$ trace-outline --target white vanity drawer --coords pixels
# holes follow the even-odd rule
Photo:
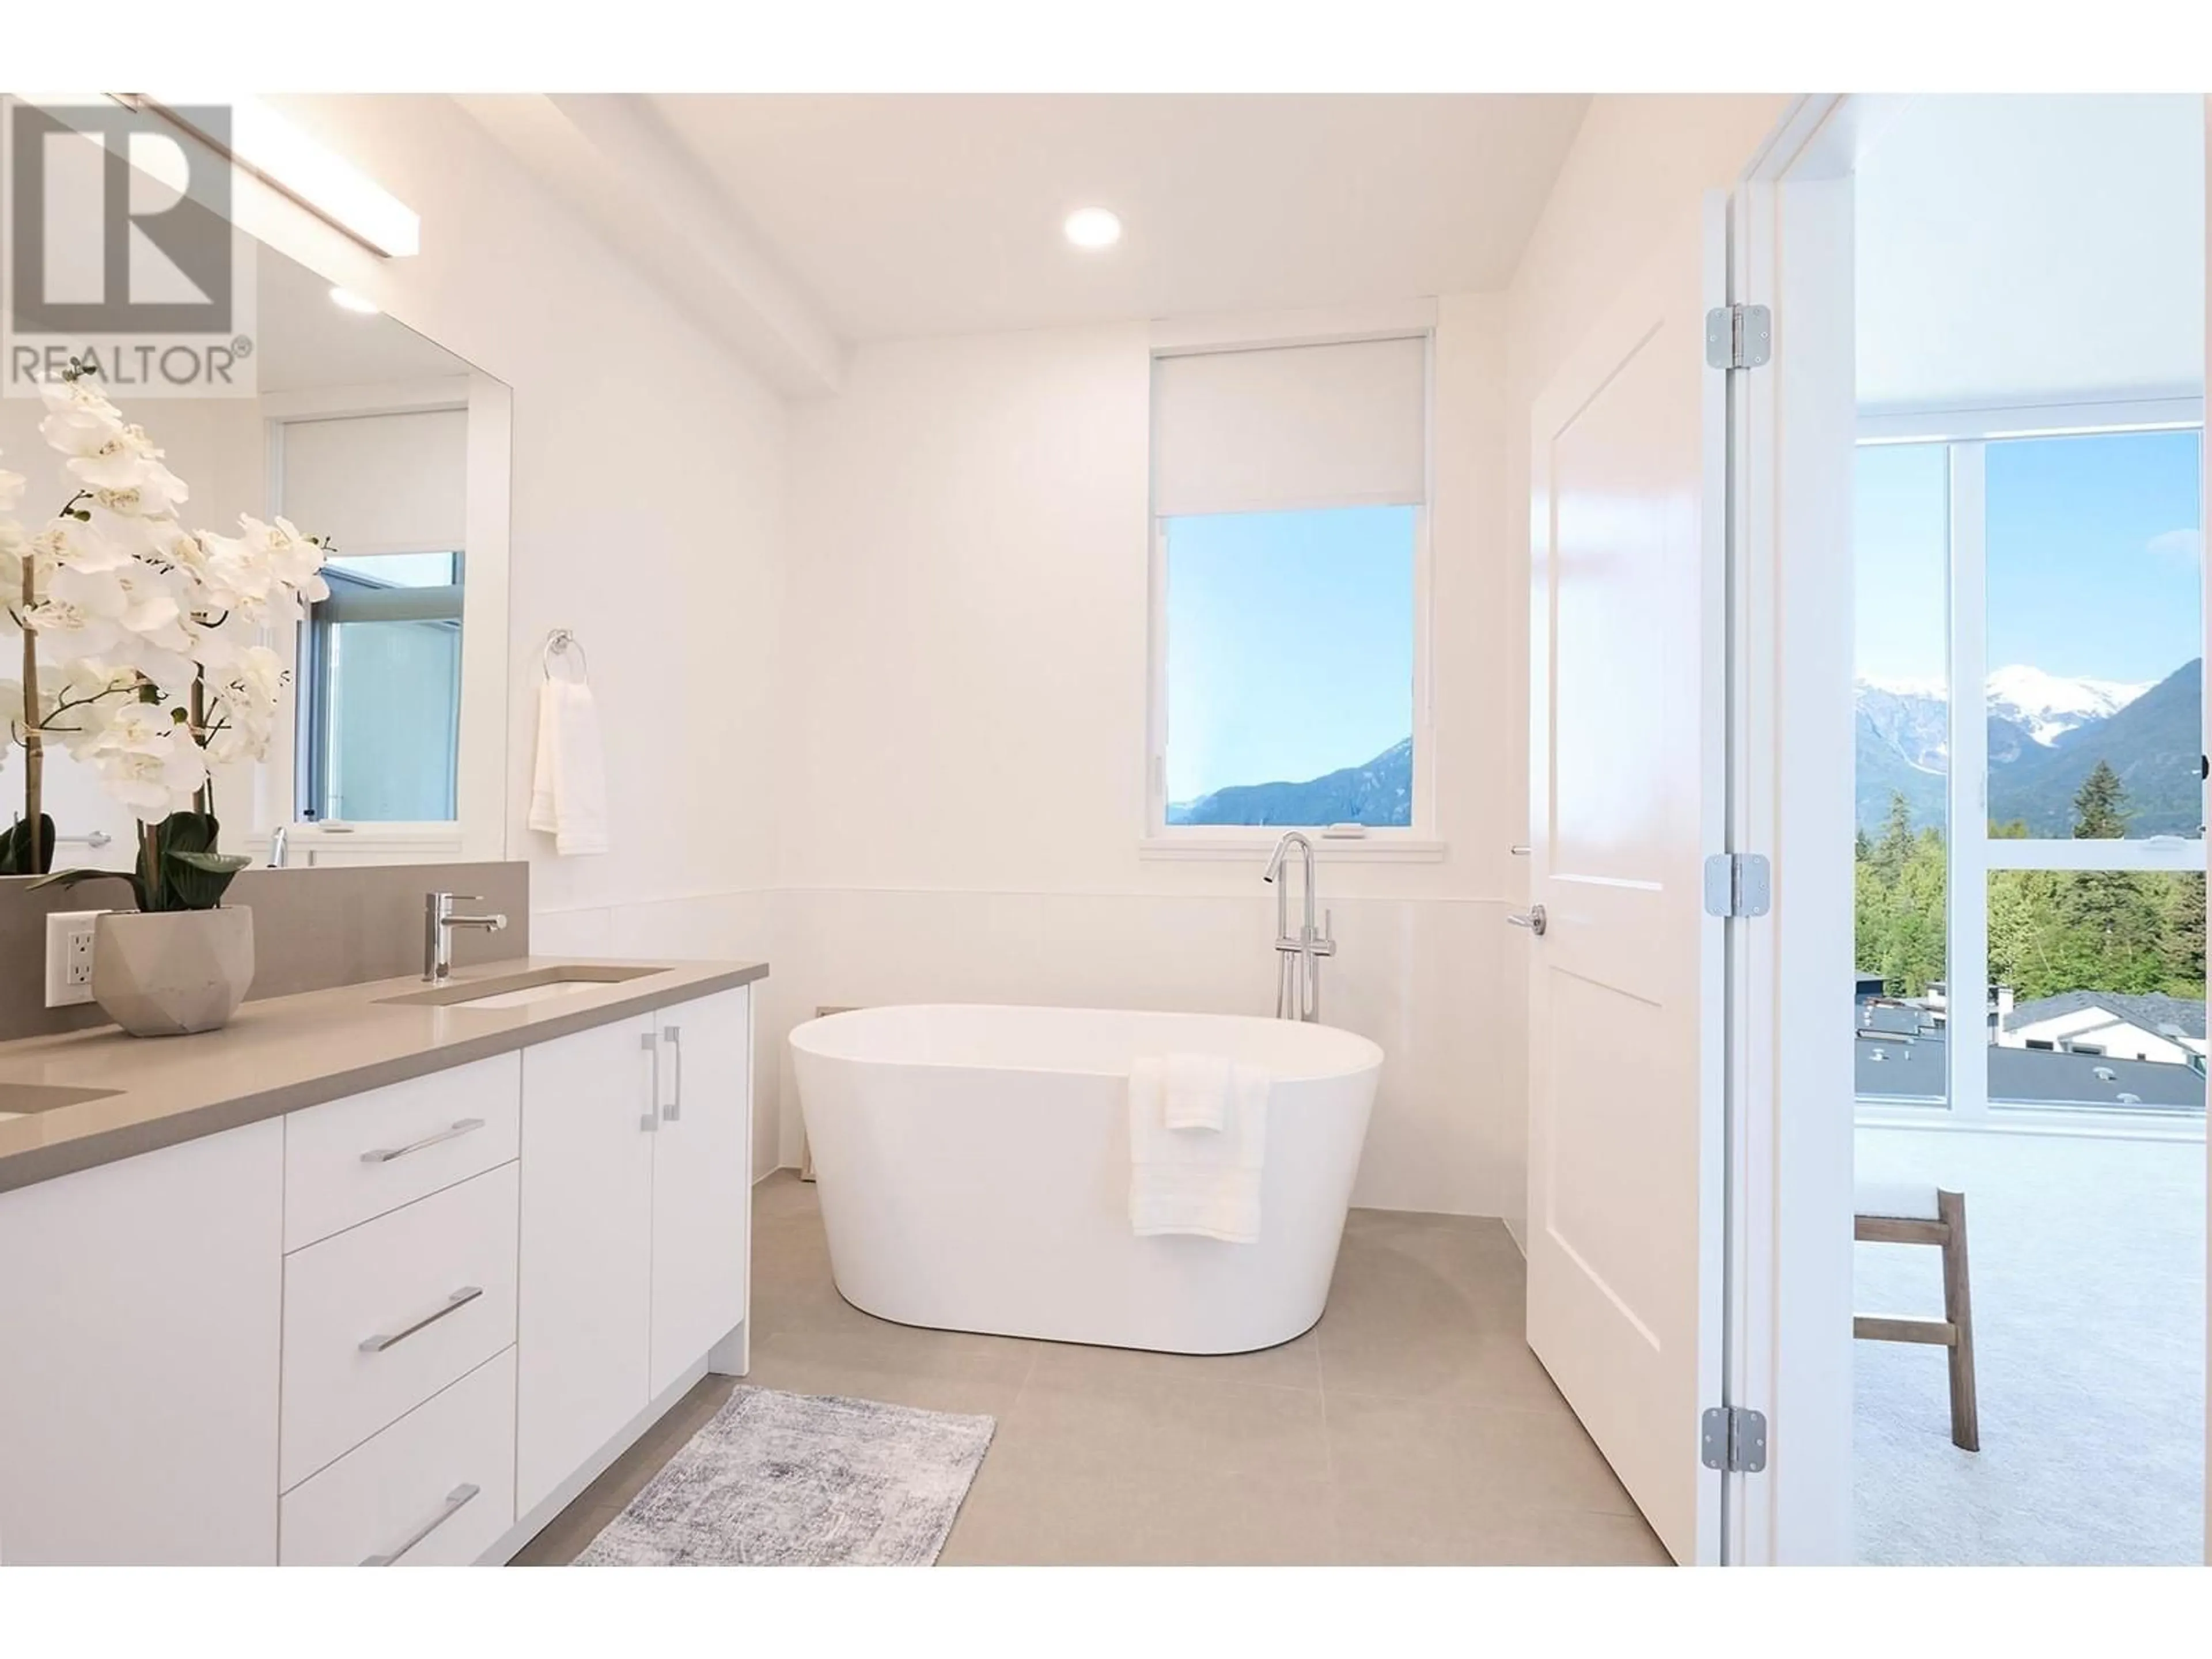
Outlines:
[[[515,1158],[520,1133],[520,1054],[500,1055],[289,1114],[285,1120],[285,1250],[295,1250]]]
[[[282,1498],[279,1564],[322,1565],[430,1565],[472,1564],[511,1528],[514,1519],[515,1352],[510,1346]]]
[[[284,1262],[280,1490],[289,1489],[515,1341],[519,1165],[508,1164],[287,1256]]]

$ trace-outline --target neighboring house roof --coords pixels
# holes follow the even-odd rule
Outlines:
[[[2206,1104],[2206,1082],[2188,1065],[1993,1046],[1988,1048],[1990,1099],[1997,1103],[2113,1109],[2202,1111]],[[1942,1099],[1947,1092],[1947,1042],[1941,1036],[1900,1037],[1861,1031],[1855,1043],[1855,1091],[1861,1098]],[[2120,1101],[2123,1092],[2137,1097],[2135,1102]]]
[[[2205,1002],[2157,994],[2131,994],[2089,990],[2069,992],[2017,1005],[2003,1022],[2006,1030],[2016,1030],[2054,1018],[2092,1009],[2102,1010],[2149,1033],[2164,1035],[2169,1026],[2188,1036],[2202,1040],[2207,1034]]]

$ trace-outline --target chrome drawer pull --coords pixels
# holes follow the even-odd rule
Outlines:
[[[481,1492],[476,1484],[464,1484],[449,1492],[439,1513],[388,1553],[372,1554],[363,1559],[361,1565],[378,1567],[392,1565],[448,1521]]]
[[[467,1118],[455,1121],[450,1127],[397,1148],[372,1150],[361,1154],[361,1161],[372,1165],[383,1164],[435,1145],[456,1139],[485,1127],[485,1120],[479,1118]]]
[[[394,1334],[374,1335],[361,1341],[357,1346],[363,1352],[380,1352],[389,1348],[483,1295],[482,1287],[469,1285],[454,1291],[443,1306]]]

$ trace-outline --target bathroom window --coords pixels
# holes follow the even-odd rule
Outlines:
[[[1281,827],[1332,831],[1345,840],[1406,843],[1431,822],[1425,701],[1427,339],[1417,336],[1328,344],[1162,355],[1154,364],[1153,708],[1150,785],[1152,844],[1164,849],[1251,842]]]

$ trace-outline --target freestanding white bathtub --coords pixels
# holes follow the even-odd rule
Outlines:
[[[791,1046],[837,1289],[856,1308],[890,1321],[927,1327],[1189,1353],[1236,1353],[1284,1343],[1314,1325],[1323,1310],[1383,1054],[1373,1042],[1331,1027],[1253,1018],[986,1006],[908,1006],[867,1009],[814,1019],[792,1032]],[[1260,1240],[1245,1245],[1191,1237],[1134,1237],[1128,1216],[1127,1072],[1141,1054],[1214,1052],[1272,1072]]]

